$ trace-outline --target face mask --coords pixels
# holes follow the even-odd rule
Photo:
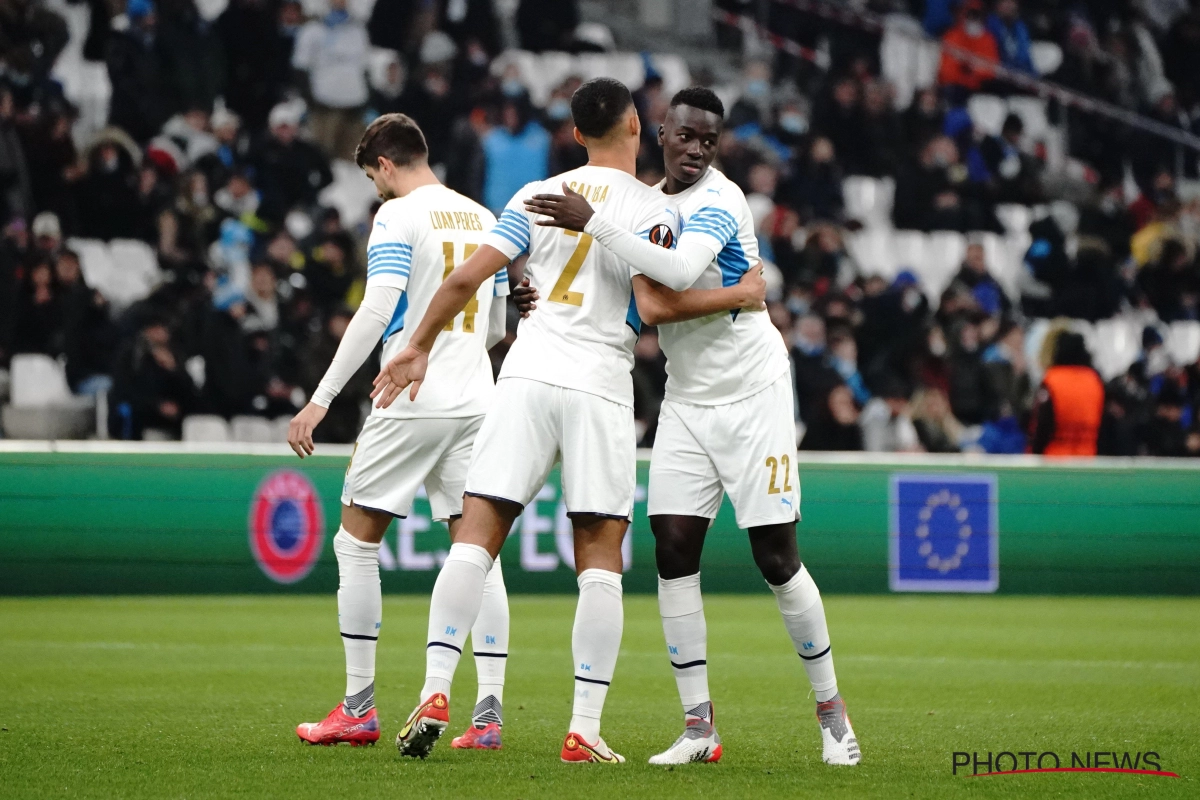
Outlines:
[[[331,27],[339,25],[347,21],[350,18],[348,12],[344,10],[332,11],[327,14],[325,18],[325,24]]]
[[[802,115],[795,113],[789,113],[781,116],[779,120],[780,127],[786,132],[795,135],[803,135],[808,129],[808,122]]]
[[[814,357],[819,355],[823,352],[824,348],[822,344],[816,342],[812,342],[797,336],[795,343],[795,347],[808,357]]]
[[[117,171],[119,167],[119,156],[115,155],[103,158],[102,169],[105,173],[113,173]]]
[[[547,108],[547,116],[551,119],[557,121],[563,121],[570,117],[571,113],[569,100],[560,98],[552,101]]]
[[[845,380],[847,380],[858,371],[855,362],[848,361],[840,357],[834,356],[831,360],[831,365],[838,374]]]
[[[745,93],[748,97],[755,98],[760,98],[764,97],[769,93],[770,87],[768,81],[761,79],[757,79],[748,82],[745,89]]]
[[[511,98],[519,97],[525,93],[525,87],[518,79],[507,79],[502,84],[501,89],[504,96]]]
[[[789,311],[793,316],[798,317],[803,316],[809,312],[810,308],[808,302],[799,296],[792,295],[787,298],[786,304]]]
[[[1170,367],[1170,357],[1165,347],[1159,346],[1150,351],[1147,355],[1146,360],[1146,372],[1147,376],[1155,376],[1163,373]]]

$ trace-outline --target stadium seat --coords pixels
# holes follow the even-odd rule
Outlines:
[[[1033,141],[1042,141],[1046,139],[1051,127],[1047,115],[1046,102],[1040,98],[1034,97],[1010,97],[1007,104],[1009,111],[1019,116],[1024,124],[1024,136]]]
[[[1095,335],[1089,344],[1093,353],[1094,365],[1103,378],[1107,381],[1125,372],[1137,358],[1141,349],[1141,322],[1127,317],[1114,317],[1109,319],[1097,321],[1093,327]]]
[[[11,358],[11,402],[16,407],[42,407],[56,405],[72,405],[76,399],[69,389],[64,366],[49,356],[41,354],[17,354]]]
[[[214,415],[190,415],[183,420],[182,431],[182,440],[186,442],[207,442],[222,443],[229,442],[231,438],[229,425],[222,417]]]
[[[966,251],[966,238],[963,234],[953,231],[935,231],[929,237],[926,268],[922,278],[926,285],[926,290],[932,301],[936,301],[961,267]]]
[[[330,164],[334,178],[333,182],[320,192],[319,199],[321,204],[335,208],[341,217],[344,226],[351,227],[365,221],[372,205],[378,198],[373,184],[352,161],[337,159]]]
[[[849,218],[859,220],[866,228],[881,227],[891,227],[891,216],[894,199],[895,183],[891,178],[878,179],[865,176],[851,176],[843,180],[843,191],[846,213]]]
[[[1031,43],[1030,53],[1032,62],[1039,76],[1043,77],[1052,75],[1061,66],[1064,56],[1062,49],[1057,43],[1050,41],[1035,41]]]
[[[993,135],[999,135],[1005,118],[1008,113],[1008,105],[1004,99],[993,95],[975,94],[970,99],[968,103],[968,112],[974,125],[975,130],[978,134]]]
[[[890,280],[896,273],[897,265],[892,246],[892,239],[894,232],[884,228],[865,228],[845,236],[846,250],[857,263],[862,274],[870,276],[879,275]]]
[[[288,431],[292,417],[288,416],[279,416],[271,421],[272,431],[271,443],[284,443],[287,441]]]
[[[1166,345],[1174,363],[1180,366],[1186,366],[1194,364],[1200,359],[1200,322],[1192,321],[1176,321],[1171,324],[1166,341]]]
[[[230,427],[232,440],[237,442],[254,443],[270,443],[275,442],[275,429],[272,422],[266,418],[254,416],[236,416],[232,418]]]
[[[1026,205],[1015,204],[999,204],[995,209],[997,217],[1006,230],[1011,233],[1027,233],[1032,219],[1031,209]]]
[[[67,241],[67,248],[77,253],[80,259],[80,265],[83,276],[88,285],[107,296],[106,289],[114,274],[115,269],[108,246],[105,242],[95,239],[72,238]]]

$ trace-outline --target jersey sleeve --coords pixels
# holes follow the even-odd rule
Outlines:
[[[497,272],[494,278],[493,297],[506,297],[510,295],[510,281],[507,267]]]
[[[532,228],[532,217],[524,208],[524,199],[535,193],[535,184],[528,184],[513,196],[502,212],[495,226],[485,235],[482,243],[490,246],[506,255],[511,261],[524,253],[528,252]]]
[[[698,210],[685,220],[679,238],[704,244],[712,251],[714,256],[720,253],[731,240],[737,238],[739,229],[738,218],[729,204],[721,202],[722,198],[714,196],[713,201]]]
[[[377,213],[368,242],[366,287],[383,286],[406,289],[411,269],[413,250],[413,238],[409,221],[397,214],[388,212],[386,206]]]

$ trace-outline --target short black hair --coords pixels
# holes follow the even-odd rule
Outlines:
[[[1084,337],[1080,334],[1069,331],[1065,331],[1060,334],[1055,342],[1053,350],[1053,365],[1058,366],[1092,366],[1092,361]]]
[[[571,100],[571,112],[575,127],[585,136],[591,138],[599,138],[605,136],[616,126],[633,102],[629,89],[619,81],[609,78],[596,78],[582,84],[573,94]]]
[[[713,91],[705,87],[697,86],[683,89],[674,95],[670,103],[670,107],[685,105],[715,114],[723,119],[725,115],[725,111],[722,101]]]
[[[427,159],[428,147],[421,129],[413,119],[402,113],[389,113],[379,117],[368,126],[355,150],[355,162],[361,168],[376,168],[380,157],[386,158],[400,168]]]

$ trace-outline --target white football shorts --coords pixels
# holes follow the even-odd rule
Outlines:
[[[797,465],[793,397],[790,375],[785,375],[758,393],[727,405],[701,406],[666,400],[662,406],[649,470],[648,515],[683,515],[715,519],[725,491],[734,506],[738,527],[745,528],[790,522],[799,519],[800,490]]]
[[[462,500],[473,444],[484,417],[395,419],[369,415],[358,438],[345,476],[341,503],[383,512],[399,517],[407,516],[420,486],[425,484],[433,519],[444,520],[462,514]]]
[[[633,409],[589,393],[513,376],[498,381],[493,401],[478,436],[467,477],[466,493],[528,505],[542,488],[555,462],[560,459],[563,496],[569,514],[591,514],[615,518],[631,519],[636,478],[636,445]]]

